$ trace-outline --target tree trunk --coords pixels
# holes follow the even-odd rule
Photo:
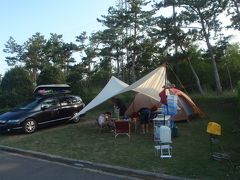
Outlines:
[[[137,16],[136,12],[134,15],[135,20],[134,25],[134,43],[133,47],[134,47],[133,51],[132,66],[132,82],[135,82],[136,80],[135,67],[135,63],[137,59],[136,48],[136,44],[137,30],[137,24],[136,22]]]
[[[237,0],[233,0],[234,5],[236,8],[237,15],[240,16],[239,6],[238,5]]]
[[[222,88],[219,75],[217,66],[216,62],[212,48],[211,44],[210,44],[208,36],[205,36],[205,37],[207,44],[208,49],[210,54],[211,61],[212,63],[214,76],[217,89],[218,93],[222,93]]]
[[[233,91],[233,88],[231,75],[227,64],[226,63],[226,67],[229,80],[231,90]]]
[[[203,95],[205,94],[201,86],[201,84],[198,76],[195,70],[192,65],[191,60],[188,58],[187,58],[190,68],[193,74],[197,84],[198,89],[202,96]]]
[[[121,75],[120,74],[120,69],[121,65],[119,64],[121,64],[121,60],[118,54],[119,54],[119,48],[117,48],[117,55],[116,59],[117,65],[117,75],[119,79]]]
[[[36,79],[37,81],[37,69],[35,68],[33,68],[32,73],[32,80],[34,84],[35,87],[37,84]]]
[[[175,4],[173,4],[173,15],[174,27],[175,31],[174,29],[174,37],[177,37],[176,30],[176,15]],[[177,52],[178,47],[176,46],[178,46],[176,40],[175,41],[175,48],[174,46],[175,50],[175,55]]]
[[[212,47],[210,43],[209,37],[209,33],[207,33],[203,17],[202,18],[201,13],[199,9],[198,11],[200,15],[201,24],[203,32],[203,35],[206,41],[207,46],[209,53],[213,68],[213,73],[216,85],[217,91],[218,93],[222,93],[222,88],[220,80],[217,66],[214,55]]]
[[[132,83],[136,81],[135,67],[135,63],[137,58],[136,52],[134,50],[132,61],[131,75],[132,79],[131,77],[131,81]]]

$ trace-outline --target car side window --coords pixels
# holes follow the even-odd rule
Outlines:
[[[81,102],[81,99],[80,98],[76,96],[77,97],[71,97],[72,99],[73,104],[75,104]]]
[[[72,104],[72,100],[71,97],[65,97],[61,99],[60,102],[61,106],[64,106]]]
[[[76,98],[72,97],[72,100],[74,104],[78,102],[78,100]]]
[[[58,105],[58,101],[54,98],[50,98],[45,100],[42,102],[42,103],[41,107],[44,108],[49,109],[47,108],[57,107]]]

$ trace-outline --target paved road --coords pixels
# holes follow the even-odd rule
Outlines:
[[[74,167],[69,166],[62,164],[34,158],[22,156],[23,155],[14,154],[0,151],[0,180],[76,180],[89,180],[87,179],[94,180],[115,180],[126,179],[126,178],[109,174],[103,173],[84,170]]]

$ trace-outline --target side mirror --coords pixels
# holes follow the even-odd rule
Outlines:
[[[49,108],[47,106],[43,106],[42,105],[41,110],[45,111],[45,110]]]

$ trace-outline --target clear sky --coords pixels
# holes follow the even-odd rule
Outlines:
[[[0,74],[4,75],[4,74],[9,68],[5,61],[5,57],[9,54],[3,53],[4,45],[8,40],[11,35],[14,38],[18,44],[22,44],[25,42],[37,32],[40,32],[47,40],[50,36],[50,33],[62,34],[65,42],[75,42],[75,36],[80,35],[81,32],[85,31],[90,34],[90,33],[95,32],[101,29],[102,27],[100,23],[98,23],[96,19],[101,17],[101,15],[107,15],[109,6],[115,6],[116,0],[0,0],[1,3],[0,8],[0,55]]]
[[[107,15],[109,6],[115,6],[117,0],[0,0],[0,69],[0,74],[4,75],[4,73],[11,67],[8,67],[5,61],[5,57],[9,55],[3,52],[4,46],[8,40],[11,35],[14,38],[18,44],[22,44],[25,42],[37,32],[40,32],[47,40],[50,36],[50,33],[62,34],[65,42],[75,42],[75,36],[80,35],[81,32],[85,31],[89,34],[97,31],[103,28],[101,24],[97,22],[96,19],[101,17],[101,15]],[[233,40],[240,42],[240,37],[239,32],[231,31],[226,34],[238,35]],[[222,18],[224,23],[226,18]]]

